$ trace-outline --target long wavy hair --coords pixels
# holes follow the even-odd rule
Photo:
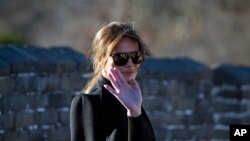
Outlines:
[[[137,41],[139,48],[142,52],[143,53],[143,57],[145,57],[145,55],[151,55],[150,51],[149,50],[143,41],[141,37],[138,32],[134,29],[134,25],[132,24],[117,22],[112,22],[107,25],[103,27],[97,32],[92,43],[91,58],[93,70],[93,75],[92,77],[85,86],[83,90],[84,94],[88,94],[95,85],[100,78],[102,73],[101,73],[103,68],[104,68],[108,59],[108,58],[122,38],[124,37],[128,37],[136,41]]]

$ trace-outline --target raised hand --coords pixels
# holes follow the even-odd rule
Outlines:
[[[118,69],[112,67],[108,73],[109,80],[110,80],[113,87],[112,89],[112,87],[108,85],[104,85],[104,87],[116,97],[123,105],[127,110],[127,115],[132,117],[136,117],[141,115],[141,111],[142,97],[140,88],[138,84],[134,78],[132,78],[127,82],[123,76]]]

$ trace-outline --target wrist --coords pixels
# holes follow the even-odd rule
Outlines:
[[[127,116],[132,117],[137,117],[141,115],[141,108],[138,108],[140,109],[134,111],[130,110],[127,110]]]

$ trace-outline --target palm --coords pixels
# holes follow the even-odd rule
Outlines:
[[[134,79],[132,79],[128,82],[124,79],[120,72],[116,69],[111,69],[109,76],[113,88],[107,85],[105,85],[105,88],[111,92],[123,105],[127,110],[129,112],[130,112],[135,116],[136,116],[140,115],[141,111],[142,98],[141,93],[140,87]]]

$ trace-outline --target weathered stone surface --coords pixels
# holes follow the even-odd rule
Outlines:
[[[35,121],[34,120],[35,124],[40,125],[38,126],[47,125],[56,124],[58,118],[57,113],[57,111],[55,110],[45,110],[47,111],[37,112],[36,112],[34,116],[36,117],[34,117]]]
[[[250,95],[249,90],[250,83],[248,75],[249,71],[248,67],[228,66],[211,70],[204,65],[187,58],[165,59],[160,59],[152,58],[146,60],[141,73],[138,77],[138,82],[141,88],[143,99],[143,106],[151,121],[155,131],[157,140],[161,141],[168,140],[226,140],[228,131],[225,127],[233,123],[238,124],[248,124],[250,107],[249,100]],[[86,67],[88,60],[82,55],[72,50],[65,47],[42,49],[44,48],[29,46],[7,46],[0,48],[0,59],[0,140],[6,141],[17,140],[33,140],[42,141],[51,140],[60,141],[69,140],[69,120],[70,104],[73,96],[79,93],[89,78],[89,72],[80,67]],[[20,61],[16,57],[21,57]],[[224,128],[220,129],[221,124]]]
[[[0,131],[1,129],[4,130],[8,130],[15,127],[14,122],[14,114],[2,114],[4,115],[0,115]]]
[[[18,128],[26,128],[34,123],[34,114],[31,112],[20,112],[16,114],[15,121],[15,126]]]
[[[240,85],[249,84],[250,82],[250,68],[245,66],[238,66],[226,64],[224,64],[218,67],[214,70],[214,81],[216,85],[231,84],[238,86]]]

